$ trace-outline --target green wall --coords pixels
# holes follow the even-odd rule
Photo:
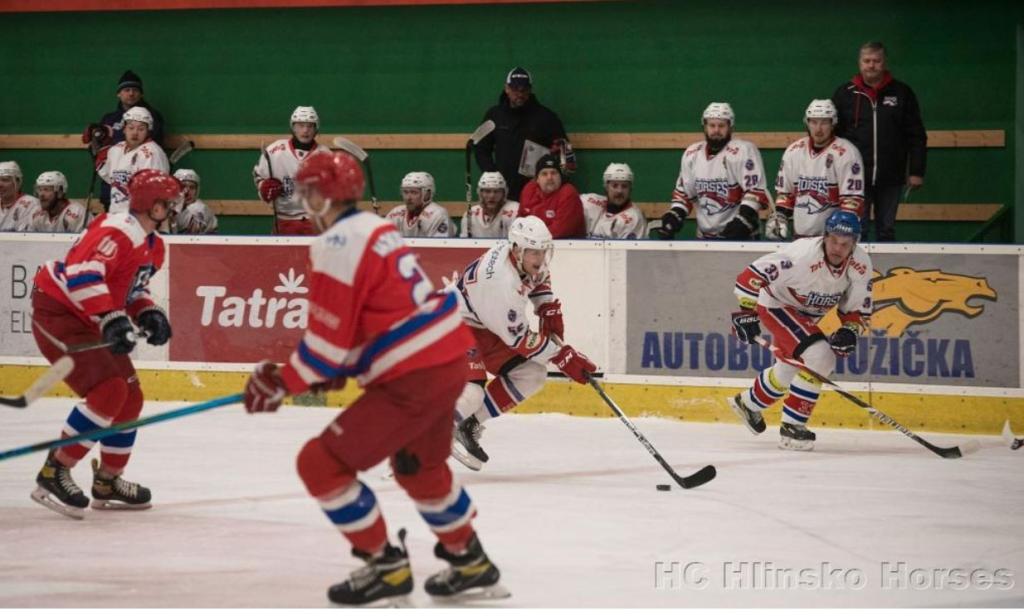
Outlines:
[[[1011,2],[981,1],[966,3],[905,2],[811,3],[696,0],[676,2],[608,2],[543,5],[459,6],[4,15],[5,35],[0,41],[7,79],[0,91],[0,133],[76,133],[115,105],[113,91],[121,71],[130,67],[144,77],[147,98],[164,113],[171,133],[286,133],[289,113],[297,104],[312,104],[321,112],[323,130],[332,133],[470,132],[497,97],[505,71],[519,63],[533,71],[539,99],[560,114],[569,132],[696,131],[701,110],[711,99],[733,102],[739,130],[800,130],[803,109],[811,98],[826,97],[856,71],[856,48],[867,39],[881,39],[890,48],[890,68],[917,91],[928,129],[1004,129],[1007,148],[931,150],[925,188],[911,197],[918,203],[1013,203],[1018,24],[1024,23],[1024,11]],[[609,161],[628,161],[637,173],[636,200],[667,201],[678,169],[679,151],[584,151],[576,184],[585,190],[600,190],[600,172]],[[463,198],[462,154],[454,151],[381,151],[374,153],[376,182],[382,199],[397,199],[400,176],[413,168],[427,169],[436,175],[440,200]],[[182,162],[200,171],[205,198],[254,199],[249,172],[258,152],[196,151]],[[75,195],[85,194],[91,168],[85,151],[3,151],[0,156],[17,159],[31,178],[48,167],[66,170]],[[964,240],[980,225],[903,223],[902,237],[940,241]],[[268,222],[225,216],[224,231],[252,230]],[[771,178],[782,151],[763,152]]]

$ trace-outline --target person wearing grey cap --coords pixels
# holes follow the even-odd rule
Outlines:
[[[533,82],[530,74],[524,67],[514,67],[506,76],[504,87],[497,104],[486,112],[483,121],[492,120],[495,124],[495,130],[476,145],[475,152],[477,163],[482,172],[499,171],[508,183],[508,198],[514,200],[518,198],[522,188],[531,177],[534,166],[539,155],[552,151],[566,154],[560,158],[568,160],[566,172],[571,171],[575,163],[563,124],[557,114],[540,103],[533,93]]]
[[[164,121],[162,115],[143,98],[143,82],[141,77],[131,70],[126,70],[117,82],[116,93],[118,104],[114,110],[104,115],[98,123],[89,124],[83,132],[82,141],[89,149],[94,158],[103,147],[114,145],[125,140],[123,114],[131,108],[137,106],[147,109],[151,115],[153,123],[149,138],[158,145],[162,146],[164,137]],[[105,182],[102,187],[101,202],[107,207],[110,203],[110,188]]]

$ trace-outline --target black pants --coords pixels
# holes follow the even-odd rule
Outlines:
[[[900,185],[888,185],[884,186],[868,186],[865,191],[864,214],[862,221],[862,228],[861,241],[868,241],[869,219],[873,217],[875,224],[875,240],[881,242],[895,242],[895,225],[899,200],[904,187]]]

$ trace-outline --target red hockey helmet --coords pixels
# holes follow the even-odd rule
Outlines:
[[[143,169],[136,173],[130,180],[128,190],[130,201],[130,211],[135,212],[149,212],[157,200],[162,200],[167,202],[168,207],[181,198],[182,186],[176,178],[162,171],[154,169]]]
[[[295,181],[299,186],[315,187],[324,198],[337,202],[356,201],[363,196],[365,185],[364,175],[361,167],[354,157],[344,152],[330,152],[318,151],[309,155],[300,166],[296,174]]]

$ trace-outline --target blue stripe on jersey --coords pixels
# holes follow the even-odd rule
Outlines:
[[[325,515],[335,524],[350,524],[358,521],[366,516],[373,510],[377,503],[374,493],[364,484],[360,483],[360,492],[356,499],[348,504],[333,510],[324,509]]]
[[[77,406],[75,406],[67,419],[67,424],[79,433],[83,433],[89,431],[103,428],[107,426],[98,425],[81,412]]]
[[[122,432],[105,437],[100,440],[101,444],[105,445],[109,447],[126,448],[133,447],[136,437],[138,431],[134,429],[128,432]]]
[[[339,375],[342,370],[338,367],[330,365],[312,352],[303,339],[300,343],[297,350],[300,357],[304,363],[315,370],[319,374],[327,379],[333,378]]]
[[[460,492],[455,502],[444,510],[439,512],[432,512],[420,511],[421,515],[428,525],[435,527],[443,527],[456,522],[467,514],[471,506],[471,500],[468,494],[465,490],[460,488]]]
[[[484,403],[486,408],[488,412],[491,417],[497,417],[501,415],[501,411],[494,403],[489,394],[485,394]]]
[[[506,377],[501,377],[503,383],[507,389],[513,396],[517,402],[523,402],[525,398],[510,379]]]
[[[801,325],[797,322],[783,309],[773,308],[768,311],[774,316],[798,338],[801,340],[807,336],[807,334]]]
[[[360,356],[355,366],[342,370],[348,375],[354,375],[366,373],[375,359],[385,351],[449,315],[458,308],[458,301],[453,293],[445,293],[445,299],[436,310],[412,317],[398,327],[383,334],[373,341]]]
[[[84,273],[67,278],[66,285],[69,290],[73,289],[77,287],[103,281],[102,275],[95,273]]]

